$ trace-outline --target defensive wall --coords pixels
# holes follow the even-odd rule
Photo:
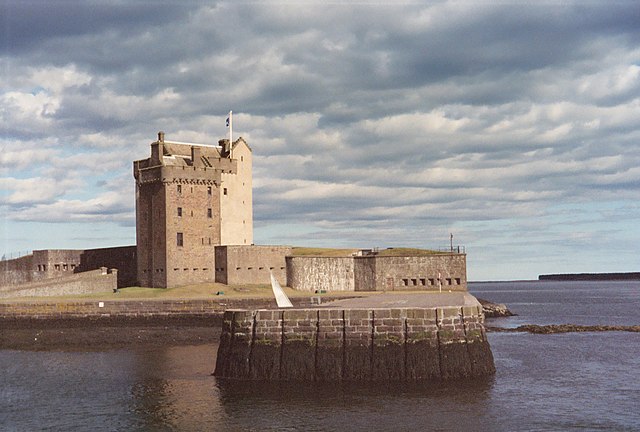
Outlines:
[[[97,270],[93,270],[75,274],[65,274],[61,276],[43,279],[17,284],[0,286],[0,298],[22,297],[55,296],[113,292],[117,287],[117,270],[113,269],[109,270],[105,267]]]
[[[137,262],[135,245],[119,247],[78,250],[53,249],[49,250],[34,250],[32,254],[11,260],[0,261],[0,287],[13,287],[38,281],[64,277],[105,267],[117,269],[117,287],[136,286]]]
[[[493,357],[485,335],[481,305],[437,308],[331,308],[272,310],[225,310],[215,373],[216,377],[264,380],[353,381],[388,380],[400,381],[448,379],[489,375],[495,372]]]
[[[381,291],[428,290],[467,291],[466,266],[466,253],[435,253],[427,255],[383,256],[378,255],[339,257],[305,256],[286,256],[287,285],[294,289],[304,291],[324,290],[339,291]]]
[[[285,256],[291,254],[292,248],[288,246],[259,246],[255,245],[245,246],[215,246],[215,260],[216,282],[230,285],[251,284],[270,284],[270,271],[281,282],[286,283]]]

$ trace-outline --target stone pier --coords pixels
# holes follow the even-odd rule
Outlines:
[[[263,380],[345,381],[412,381],[450,379],[490,375],[495,372],[493,358],[486,336],[483,324],[482,306],[475,305],[468,306],[361,308],[332,307],[277,310],[225,310],[215,373],[217,377]]]

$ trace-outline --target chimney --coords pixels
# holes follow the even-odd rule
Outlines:
[[[201,148],[196,146],[191,146],[191,153],[192,165],[195,167],[202,167],[203,163],[201,157]]]
[[[161,164],[161,158],[164,148],[163,144],[164,140],[164,132],[160,131],[158,134],[158,141],[151,144],[151,166],[156,166]],[[162,148],[160,147],[162,144]]]

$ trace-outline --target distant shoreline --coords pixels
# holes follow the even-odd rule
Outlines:
[[[538,280],[543,281],[612,281],[635,280],[640,280],[640,272],[627,272],[625,273],[593,273],[561,274],[547,274],[538,276]]]

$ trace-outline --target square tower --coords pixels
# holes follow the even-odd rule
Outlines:
[[[220,146],[166,141],[163,132],[159,132],[157,141],[151,143],[151,157],[134,162],[134,176],[136,180],[136,229],[139,285],[151,287],[173,287],[186,284],[215,281],[214,246],[223,245],[253,244],[252,209],[252,150],[241,137],[231,145],[228,140],[219,140]]]

